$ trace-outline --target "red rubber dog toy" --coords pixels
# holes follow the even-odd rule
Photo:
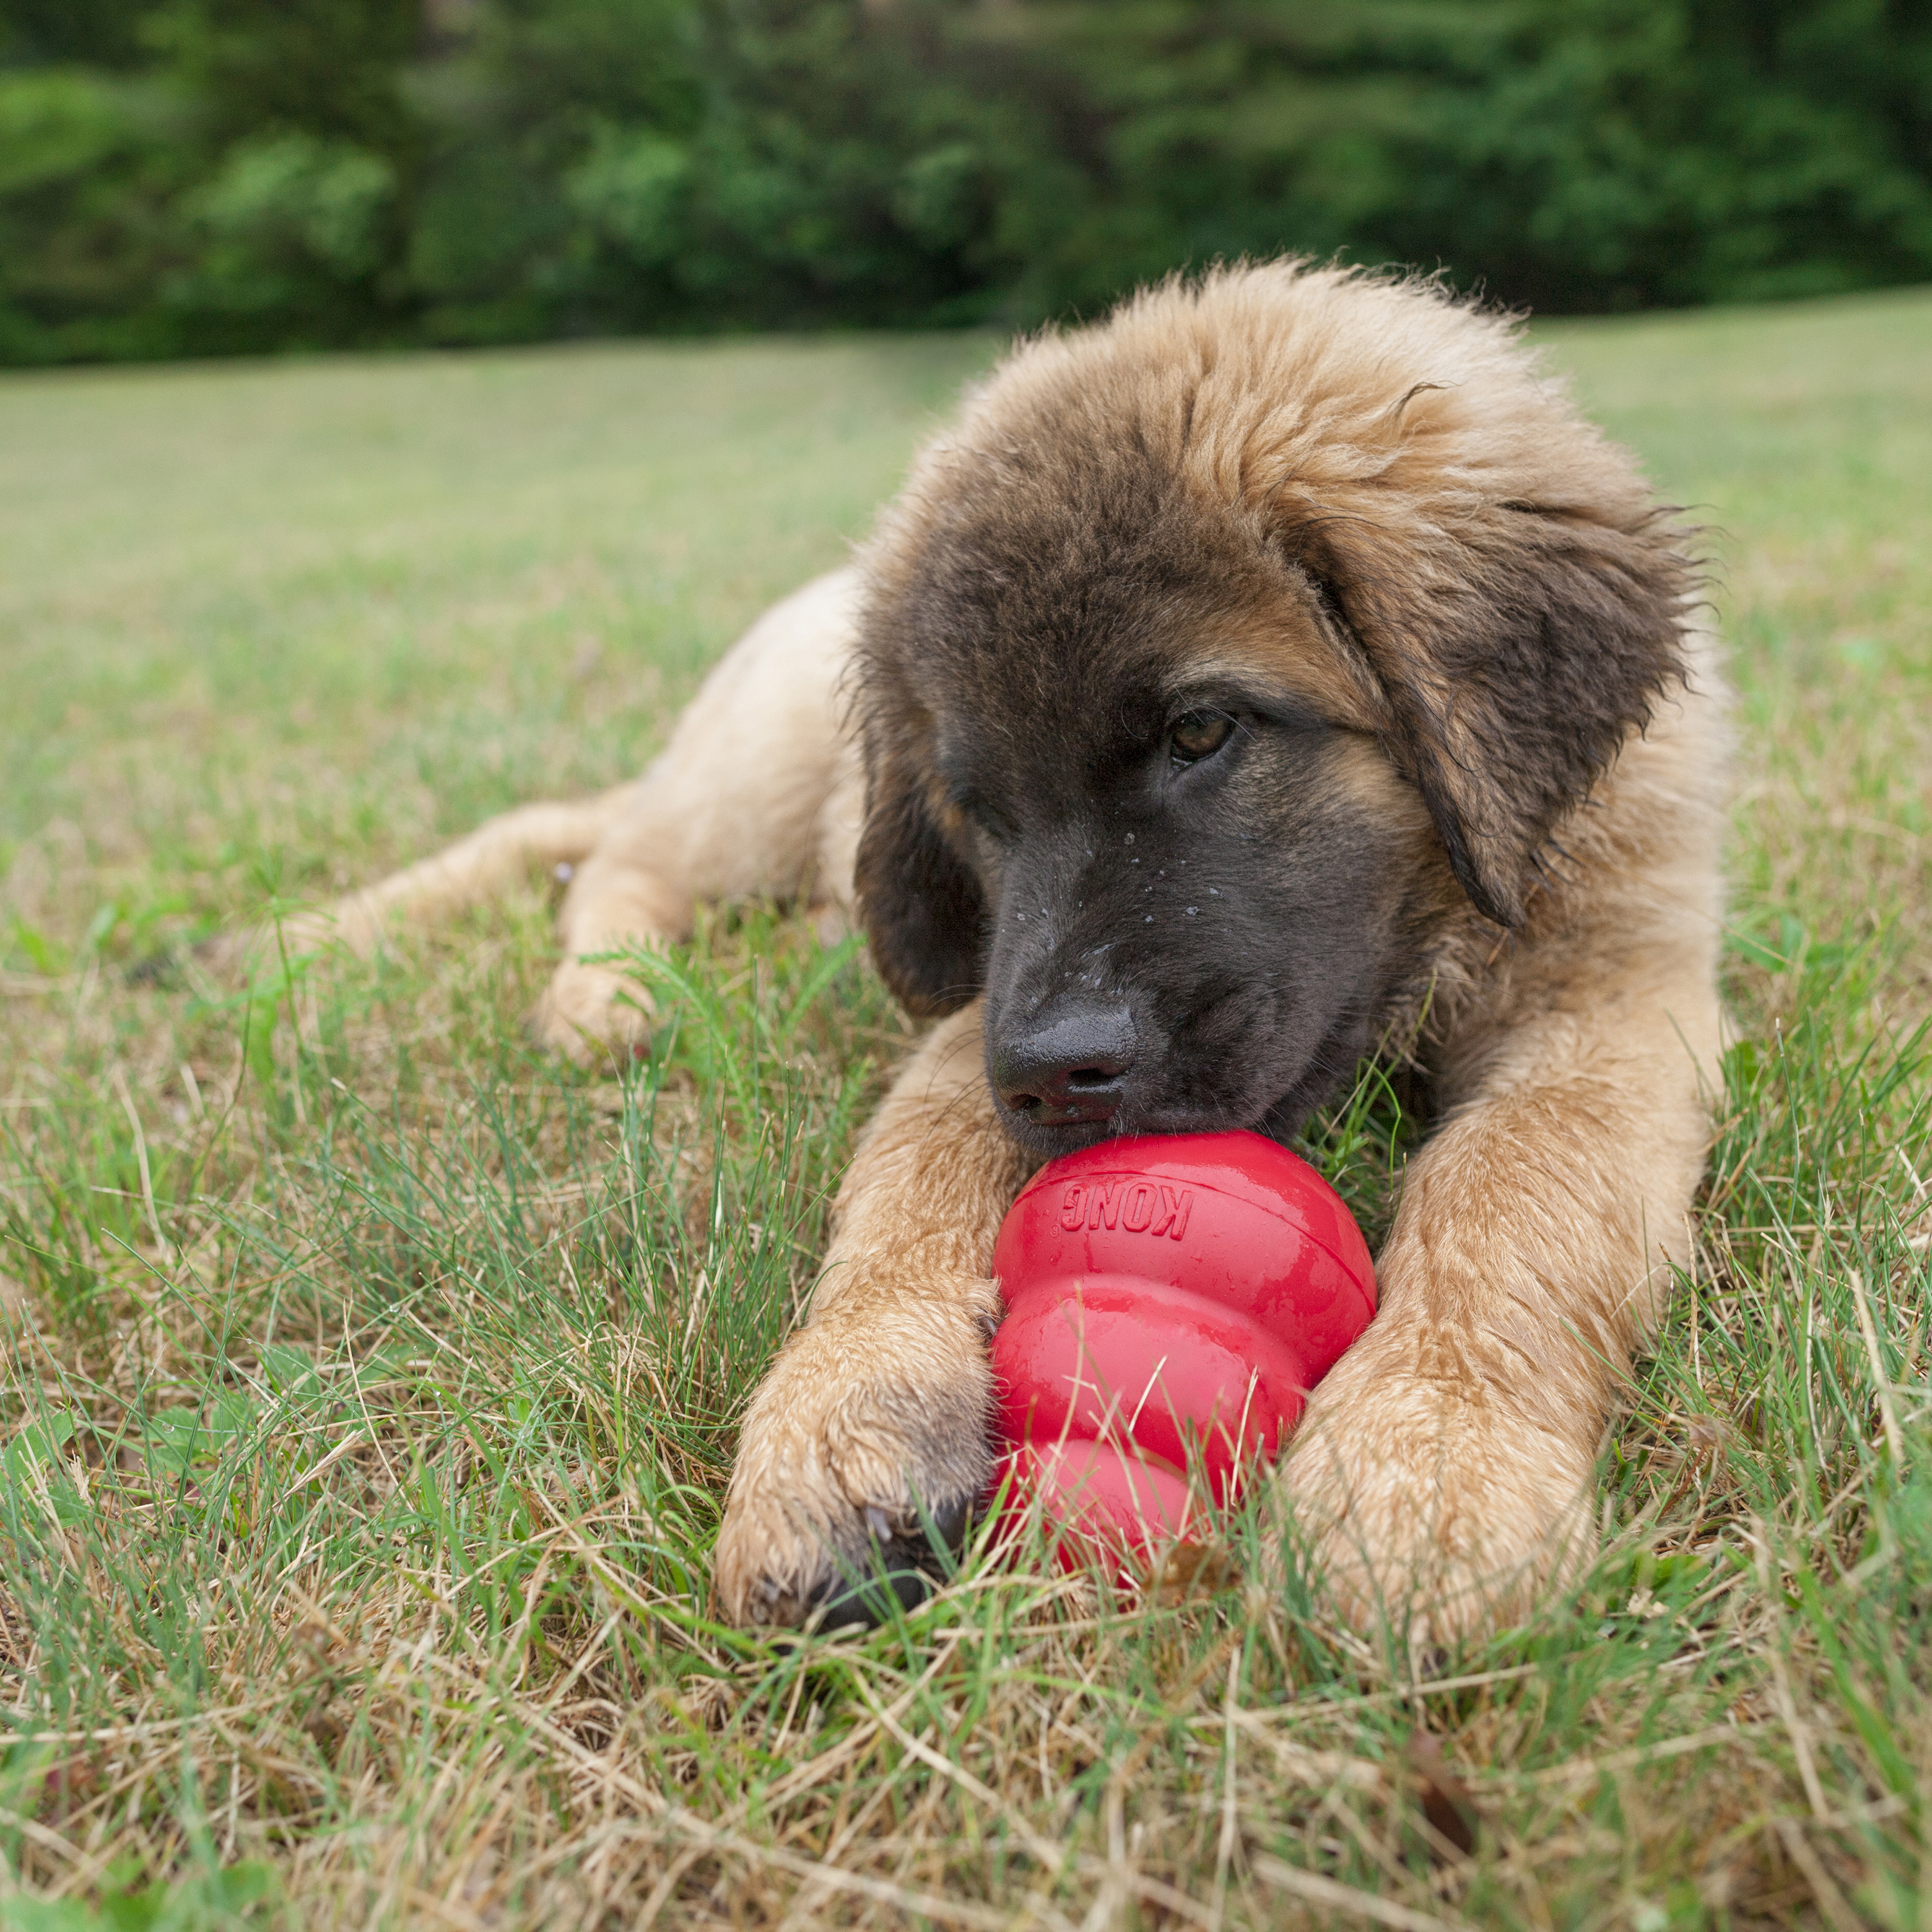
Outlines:
[[[1000,1228],[993,1262],[1009,1310],[992,1343],[1011,1509],[1023,1511],[1040,1498],[1064,1568],[1082,1567],[1101,1550],[1130,1576],[1169,1543],[1191,1539],[1208,1503],[1226,1505],[1252,1468],[1274,1458],[1300,1418],[1308,1392],[1366,1328],[1376,1310],[1376,1284],[1366,1243],[1338,1196],[1306,1162],[1257,1133],[1232,1132],[1108,1141],[1049,1162],[1023,1190]],[[1189,1471],[1205,1478],[1212,1497],[1197,1494]]]

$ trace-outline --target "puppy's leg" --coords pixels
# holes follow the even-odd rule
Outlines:
[[[853,649],[855,589],[853,572],[844,570],[818,579],[765,614],[712,672],[680,719],[670,741],[574,874],[560,916],[565,957],[536,1016],[545,1042],[579,1059],[640,1040],[648,1030],[649,998],[636,980],[590,956],[676,940],[688,934],[696,902],[797,893],[819,849],[820,820],[852,765],[838,687]],[[849,878],[833,890],[849,896]]]
[[[988,1268],[998,1225],[1033,1162],[998,1128],[982,1069],[978,1003],[939,1025],[904,1071],[869,1130],[838,1196],[836,1231],[808,1314],[754,1395],[746,1416],[716,1558],[715,1587],[724,1613],[740,1623],[797,1624],[850,1576],[868,1574],[875,1550],[893,1560],[922,1549],[921,1513],[946,1534],[955,1534],[988,1478],[992,1388],[986,1347],[1000,1309]]]
[[[278,942],[293,952],[338,944],[361,958],[373,955],[384,934],[405,924],[429,925],[499,896],[520,877],[538,866],[548,869],[581,862],[621,816],[636,788],[633,781],[587,800],[531,803],[497,816],[450,848],[322,909],[298,914],[275,928],[258,926],[223,944],[219,956],[238,963]]]
[[[1672,1262],[1685,1258],[1687,1214],[1704,1162],[1708,1132],[1704,1085],[1718,1050],[1718,1016],[1708,939],[1650,946],[1634,931],[1629,947],[1604,943],[1521,968],[1514,1005],[1469,1064],[1466,1097],[1411,1164],[1396,1222],[1379,1262],[1382,1309],[1369,1331],[1316,1390],[1284,1478],[1297,1528],[1309,1537],[1342,1613],[1364,1628],[1384,1619],[1417,1645],[1520,1618],[1549,1582],[1571,1575],[1593,1546],[1589,1487],[1602,1429],[1632,1348],[1658,1312]]]

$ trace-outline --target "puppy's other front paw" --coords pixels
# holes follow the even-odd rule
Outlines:
[[[590,1066],[624,1054],[649,1041],[650,1027],[648,994],[638,981],[606,967],[569,960],[557,968],[532,1016],[532,1028],[541,1043],[580,1066]]]
[[[922,1300],[825,1316],[795,1336],[757,1394],[748,1414],[715,1558],[714,1588],[723,1614],[740,1624],[801,1625],[822,1610],[821,1628],[878,1622],[888,1610],[887,1592],[908,1608],[925,1596],[946,1548],[958,1544],[991,1475],[992,1378],[983,1339],[998,1306],[992,1283],[974,1284],[986,1312]]]
[[[1316,1394],[1281,1479],[1295,1533],[1308,1548],[1339,1613],[1365,1634],[1386,1629],[1414,1651],[1520,1621],[1550,1589],[1576,1574],[1594,1547],[1590,1498],[1594,1459],[1526,1415],[1494,1387],[1450,1388],[1378,1366],[1364,1343],[1342,1361]]]

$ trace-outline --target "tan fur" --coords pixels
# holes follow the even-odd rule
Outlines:
[[[1271,599],[1239,627],[1202,640],[1197,667],[1204,680],[1220,669],[1257,671],[1283,691],[1303,699],[1316,714],[1360,732],[1373,734],[1389,728],[1388,706],[1370,670],[1337,638],[1324,635],[1308,610],[1298,604]]]
[[[1430,1641],[1517,1617],[1591,1549],[1590,1479],[1603,1426],[1632,1351],[1660,1314],[1704,1157],[1719,1034],[1715,978],[1726,728],[1714,654],[1706,640],[1581,806],[1558,824],[1546,874],[1516,881],[1530,854],[1489,717],[1429,658],[1423,626],[1444,610],[1480,626],[1471,571],[1508,582],[1514,544],[1634,542],[1652,512],[1640,481],[1526,361],[1504,326],[1413,286],[1272,268],[1148,293],[1097,328],[1023,345],[922,457],[865,562],[884,585],[946,508],[957,468],[1129,404],[1208,514],[1316,531],[1330,567],[1370,586],[1366,643],[1270,621],[1199,643],[1204,656],[1269,662],[1364,737],[1342,770],[1436,851],[1424,795],[1464,814],[1473,870],[1522,920],[1507,934],[1466,903],[1438,850],[1444,907],[1428,998],[1414,1016],[1449,1111],[1409,1167],[1396,1225],[1378,1259],[1383,1306],[1375,1324],[1317,1390],[1278,1491],[1348,1618]],[[984,1342],[1000,1305],[987,1272],[995,1229],[1030,1163],[1001,1133],[982,1072],[977,1002],[940,1024],[902,1073],[844,1180],[834,1240],[808,1313],[748,1409],[716,1562],[719,1604],[738,1621],[799,1622],[844,1560],[912,1528],[922,1502],[985,1477],[989,1384]],[[587,808],[582,860],[562,916],[570,954],[681,934],[696,898],[797,890],[812,868],[847,904],[857,831],[856,767],[835,696],[852,647],[852,579],[842,573],[777,608],[724,660],[640,785]],[[340,910],[345,938],[369,931],[369,914],[442,906],[548,844],[492,826],[471,860],[432,862]],[[627,982],[572,959],[560,968],[542,1016],[545,1035],[566,1050],[634,1037],[645,1018]],[[1440,734],[1436,766],[1376,753],[1420,719]]]

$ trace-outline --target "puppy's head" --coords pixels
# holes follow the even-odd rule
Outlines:
[[[970,404],[958,430],[930,449],[872,550],[861,656],[869,794],[859,888],[879,967],[914,1011],[943,1012],[984,991],[988,1074],[1010,1128],[1042,1153],[1114,1133],[1260,1125],[1289,1132],[1349,1072],[1426,962],[1433,934],[1469,906],[1504,927],[1522,922],[1540,850],[1675,675],[1690,573],[1629,466],[1538,378],[1503,326],[1416,286],[1276,266],[1145,295],[1100,328],[1023,347]]]

